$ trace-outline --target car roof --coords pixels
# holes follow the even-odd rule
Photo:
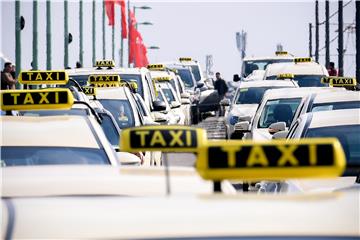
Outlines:
[[[67,115],[65,116],[45,116],[41,117],[23,116],[1,116],[2,128],[2,139],[1,146],[33,146],[66,147],[100,148],[99,144],[94,134],[95,134],[89,125],[93,124],[88,121],[94,121],[93,118],[86,116]]]
[[[67,69],[66,71],[70,76],[77,75],[96,74],[142,74],[140,73],[145,72],[148,70],[145,68],[116,68],[108,69],[106,68],[98,69],[95,67],[93,68],[83,68]]]
[[[313,101],[313,104],[332,102],[339,102],[356,101],[360,101],[360,92],[356,91],[344,91],[340,92],[336,91],[337,92],[325,92],[316,94]]]
[[[341,193],[302,195],[293,196],[245,195],[230,196],[218,195],[205,195],[185,197],[153,197],[131,198],[125,196],[119,197],[110,196],[106,197],[71,197],[21,198],[9,199],[16,214],[12,237],[16,239],[25,238],[33,238],[64,239],[68,238],[83,239],[146,239],[189,239],[196,238],[201,239],[218,237],[217,239],[224,237],[251,239],[266,239],[266,237],[311,237],[350,236],[357,237],[359,233],[358,219],[360,214],[355,210],[358,205],[358,192],[354,191],[341,192]],[[8,209],[4,207],[4,229],[10,219]],[[71,228],[69,225],[71,215]]]
[[[122,166],[119,168],[113,166],[99,165],[73,165],[69,166],[65,165],[45,165],[41,166],[24,166],[6,167],[2,169],[2,176],[7,180],[2,187],[2,197],[36,197],[53,196],[110,195],[133,196],[162,196],[166,194],[166,173],[162,167],[136,167]],[[169,169],[171,176],[171,190],[173,194],[198,193],[212,193],[212,185],[210,181],[205,181],[199,176],[194,168],[180,167],[170,167]]]
[[[307,113],[309,115],[311,115],[311,124],[310,122],[309,128],[329,127],[332,126],[353,125],[360,125],[360,109],[343,109],[339,110],[323,111]]]
[[[246,57],[242,60],[245,61],[254,61],[269,60],[286,59],[294,59],[295,57],[288,54],[284,54],[286,55],[280,55],[268,56],[252,57]]]
[[[168,77],[168,76],[172,77],[175,75],[170,73],[172,72],[165,71],[155,70],[151,70],[150,73],[152,78],[155,77]]]
[[[269,87],[274,86],[274,87],[278,86],[282,86],[286,87],[286,86],[290,87],[294,87],[298,85],[294,82],[290,80],[259,80],[257,81],[244,81],[240,82],[239,87],[240,88],[260,87]]]
[[[321,76],[328,75],[328,73],[323,65],[320,64],[315,62],[310,62],[296,63],[291,62],[287,63],[274,63],[269,65],[266,70],[265,77],[272,76],[277,76],[278,74],[287,73],[291,73],[295,75],[319,75]]]
[[[325,90],[330,89],[327,87],[305,87],[301,88],[289,88],[271,89],[266,91],[264,95],[263,99],[269,99],[288,98],[303,97],[314,92],[324,91]]]
[[[97,88],[96,93],[96,99],[116,99],[127,100],[128,98],[126,92],[127,91],[129,91],[127,87],[110,87],[108,88]]]

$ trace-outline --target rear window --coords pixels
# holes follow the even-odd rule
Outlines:
[[[360,101],[350,101],[348,102],[341,102],[327,103],[317,104],[313,104],[311,111],[312,112],[327,111],[331,110],[348,109],[356,109],[360,108]]]
[[[130,104],[128,100],[107,99],[101,99],[98,101],[100,101],[104,108],[111,112],[111,113],[115,119],[121,129],[124,128],[133,127],[135,124],[134,116],[133,111]]]
[[[37,165],[70,165],[68,164],[101,165],[110,164],[104,149],[87,148],[69,147],[45,147],[31,146],[27,147],[9,146],[1,147],[1,167],[12,166]]]
[[[264,94],[266,90],[271,89],[280,88],[282,87],[252,87],[250,88],[243,88],[239,89],[239,93],[237,96],[236,104],[259,104],[261,101]]]

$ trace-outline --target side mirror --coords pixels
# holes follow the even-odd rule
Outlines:
[[[184,98],[189,99],[190,98],[190,94],[186,92],[182,92],[184,93],[181,93],[181,98]]]
[[[181,104],[175,101],[173,101],[170,103],[170,107],[173,109],[174,108],[178,108],[182,105]]]
[[[168,120],[165,114],[164,114],[160,112],[153,112],[153,115],[152,113],[155,122],[159,123],[163,123],[168,122]]]
[[[250,123],[247,121],[241,121],[243,122],[239,122],[234,125],[234,131],[245,132],[250,132],[249,127],[250,127]]]
[[[221,99],[220,105],[225,106],[230,106],[230,100],[228,99],[223,99],[222,101]]]
[[[166,106],[165,102],[161,101],[154,101],[153,103],[154,111],[161,111],[166,110]]]
[[[115,152],[117,160],[121,165],[132,165],[137,166],[141,165],[141,159],[137,156],[133,154],[126,152]]]
[[[182,106],[183,105],[187,105],[191,103],[189,99],[187,98],[182,98],[181,101]]]
[[[198,82],[197,84],[197,88],[202,88],[204,85],[204,83],[202,82]]]
[[[288,131],[284,130],[286,131],[280,131],[273,134],[272,139],[285,139],[287,137]]]
[[[238,74],[234,74],[233,76],[233,80],[234,82],[238,82],[242,80],[241,79]]]
[[[284,122],[278,122],[271,124],[268,129],[269,133],[272,134],[282,131],[285,131],[286,129],[286,123]]]

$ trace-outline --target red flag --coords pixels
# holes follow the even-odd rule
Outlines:
[[[120,4],[121,8],[121,24],[122,34],[122,38],[125,39],[127,38],[127,26],[126,15],[126,11],[125,0],[118,0],[117,3]]]
[[[114,1],[112,0],[104,0],[104,3],[105,11],[107,15],[109,21],[109,25],[112,26],[114,26],[115,22],[115,16]]]
[[[129,49],[129,63],[134,63],[135,58],[136,44],[137,33],[136,26],[136,20],[134,15],[132,11],[130,11],[130,15],[129,32],[129,42],[130,40]]]

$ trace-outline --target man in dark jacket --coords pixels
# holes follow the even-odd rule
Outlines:
[[[228,87],[224,79],[222,79],[219,72],[217,72],[216,75],[216,80],[214,84],[215,91],[216,90],[217,90],[219,97],[219,105],[222,99],[223,100],[228,90]],[[220,109],[219,115],[222,116],[223,114],[223,110],[221,106],[220,107],[219,111]]]

